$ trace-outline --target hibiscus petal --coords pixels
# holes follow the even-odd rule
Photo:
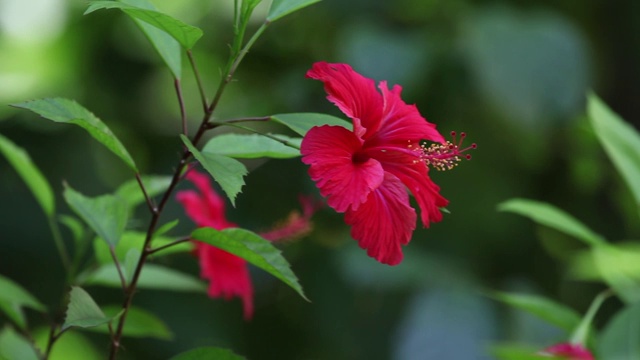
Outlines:
[[[225,216],[225,206],[224,199],[215,192],[207,175],[198,172],[192,168],[185,176],[185,179],[191,181],[196,187],[201,194],[191,190],[181,191],[176,194],[176,200],[182,204],[188,216],[200,227],[207,226],[220,230],[230,227],[235,227],[236,225],[228,221]]]
[[[245,260],[218,248],[201,242],[196,242],[201,271],[201,277],[209,281],[208,295],[213,298],[222,298],[226,300],[230,300],[234,297],[238,297],[242,300],[244,317],[247,320],[251,318],[253,314],[253,289],[250,278],[248,267]]]
[[[303,139],[301,146],[302,161],[310,166],[309,171],[310,177],[314,180],[322,195],[328,198],[327,204],[339,212],[343,212],[350,208],[355,211],[366,199],[369,193],[380,185],[384,177],[384,172],[379,162],[373,159],[368,160],[361,163],[354,163],[353,156],[361,147],[361,140],[352,132],[342,127],[327,125],[310,129]]]
[[[354,132],[361,137],[367,134],[371,134],[377,130],[382,116],[383,100],[381,95],[376,89],[374,80],[365,77],[357,73],[348,64],[318,62],[313,65],[312,69],[307,72],[306,77],[322,81],[325,86],[325,90],[328,94],[327,99],[335,104],[342,112],[353,120],[354,124]]]
[[[409,141],[427,140],[440,143],[444,143],[445,139],[436,129],[436,125],[429,122],[421,115],[415,105],[407,105],[401,98],[401,86],[397,85],[391,90],[389,90],[385,81],[382,81],[379,87],[382,92],[384,100],[384,108],[381,123],[378,131],[365,141],[372,146],[381,145],[398,144],[405,145]]]
[[[410,240],[416,225],[416,212],[409,204],[409,197],[401,181],[391,173],[386,173],[383,184],[370,194],[366,202],[356,211],[348,210],[345,215],[345,222],[352,226],[351,234],[354,239],[358,240],[360,247],[367,250],[367,254],[382,263],[393,265],[399,264],[403,257],[401,245],[406,245]]]

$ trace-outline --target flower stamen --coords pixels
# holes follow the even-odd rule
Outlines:
[[[466,135],[463,131],[459,136],[459,141],[457,138],[457,134],[454,130],[449,134],[451,134],[452,139],[443,144],[436,143],[429,145],[425,144],[421,144],[419,149],[415,149],[420,152],[419,157],[426,165],[434,168],[439,171],[450,170],[457,166],[460,161],[464,158],[467,160],[471,160],[471,154],[463,154],[470,150],[477,148],[477,144],[474,143],[467,147],[461,148]]]

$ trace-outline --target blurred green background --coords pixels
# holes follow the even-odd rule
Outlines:
[[[515,215],[496,212],[496,204],[513,197],[527,197],[556,204],[612,240],[638,238],[640,226],[627,210],[634,207],[626,189],[597,142],[584,116],[585,94],[592,89],[621,116],[637,125],[640,113],[640,2],[505,0],[325,0],[273,24],[246,57],[215,115],[218,119],[292,112],[322,112],[343,116],[326,100],[321,83],[303,78],[314,61],[346,62],[368,77],[403,85],[405,102],[416,103],[422,114],[444,132],[467,131],[469,141],[479,143],[472,160],[449,172],[431,174],[451,203],[443,221],[415,232],[402,264],[393,268],[377,263],[356,246],[340,215],[325,207],[314,218],[316,230],[308,237],[283,248],[312,303],[308,303],[270,276],[253,268],[256,310],[253,321],[243,322],[240,301],[211,300],[204,294],[140,290],[134,302],[163,318],[174,334],[173,341],[126,338],[122,359],[162,359],[197,346],[225,346],[250,359],[489,359],[489,345],[498,342],[526,343],[538,349],[567,339],[567,334],[528,315],[506,308],[484,295],[490,289],[536,293],[556,299],[583,313],[601,286],[567,278],[565,261],[578,247],[572,240]],[[93,196],[112,191],[133,174],[119,160],[76,127],[54,124],[5,105],[39,97],[60,96],[76,99],[108,124],[129,150],[145,174],[170,174],[179,152],[179,111],[170,74],[130,19],[114,9],[82,16],[87,3],[77,0],[0,0],[0,132],[27,150],[59,195],[64,180],[83,193]],[[0,162],[0,273],[17,281],[48,305],[56,306],[65,291],[62,268],[42,213],[26,186],[3,158]],[[297,207],[297,194],[318,194],[299,159],[246,162],[251,171],[236,208],[227,210],[231,220],[251,230],[264,230]],[[157,8],[206,31],[194,52],[211,98],[232,37],[232,1],[153,0]],[[109,341],[105,335],[78,332],[66,336],[70,350],[61,359],[89,359],[105,350]],[[195,81],[184,60],[184,90],[192,129],[202,117]],[[161,263],[198,275],[194,257],[184,254],[161,259]],[[87,289],[101,305],[121,303],[121,291],[91,286]],[[194,227],[174,201],[162,220],[182,219],[176,234],[186,234]],[[618,304],[609,302],[595,323],[602,323]],[[144,228],[146,213],[141,209],[131,227]],[[269,1],[254,13],[258,27]],[[29,314],[34,328],[44,323],[37,314]],[[59,213],[71,213],[58,194]],[[272,124],[269,131],[287,131]]]

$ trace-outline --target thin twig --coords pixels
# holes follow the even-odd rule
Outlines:
[[[176,78],[174,82],[174,84],[179,104],[181,116],[182,132],[185,136],[188,136],[188,131],[187,118],[185,106],[184,102],[180,80]]]
[[[256,122],[267,121],[271,120],[271,116],[264,116],[262,117],[252,117],[238,118],[217,122],[209,122],[207,125],[207,129],[211,129],[222,125],[237,123],[248,122]]]
[[[57,326],[58,325],[53,324],[50,329],[48,340],[47,347],[44,354],[44,358],[45,360],[49,358],[53,345],[60,335],[55,333]]]
[[[206,95],[201,77],[191,50],[187,50],[187,55],[194,73],[200,94],[201,99],[203,107],[203,111],[206,112],[208,108],[208,102],[206,98]]]
[[[146,202],[147,205],[151,213],[153,213],[156,211],[156,207],[153,200],[148,194],[148,193],[139,173],[136,173],[135,177],[144,195]]]
[[[191,240],[190,236],[185,238],[179,239],[168,244],[149,250],[147,254],[152,255],[155,253],[168,248],[179,244],[182,243],[190,241]]]
[[[211,122],[210,125],[223,126],[228,126],[240,129],[264,136],[280,143],[286,146],[300,150],[299,145],[289,142],[271,134],[261,132],[251,128],[244,126],[228,122]]]
[[[118,273],[123,291],[126,291],[127,287],[126,280],[123,273],[120,263],[116,255],[115,250],[113,246],[109,245],[109,249],[111,256],[113,260]]]

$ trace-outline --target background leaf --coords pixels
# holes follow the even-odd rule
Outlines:
[[[602,245],[607,242],[603,237],[595,233],[572,216],[561,210],[547,203],[525,199],[511,199],[498,205],[498,210],[516,213],[529,218],[538,223],[552,228],[577,238],[590,245]]]
[[[137,172],[136,164],[123,145],[105,124],[92,113],[74,101],[62,98],[48,98],[25,102],[11,105],[16,107],[26,109],[34,112],[45,118],[55,122],[75,124],[83,128],[93,137],[105,146],[126,163],[131,168]]]
[[[172,360],[244,360],[245,358],[241,356],[235,354],[230,350],[213,347],[201,347],[184,352],[177,355],[169,359]]]
[[[94,230],[96,234],[107,242],[111,246],[116,246],[124,231],[128,218],[128,210],[126,204],[119,198],[108,194],[93,198],[86,197],[72,189],[71,187],[66,186],[63,195],[66,201],[69,205],[76,213],[80,217]]]
[[[67,332],[57,340],[49,356],[49,360],[104,360],[104,353],[98,350],[88,338],[84,334],[77,332]],[[41,349],[46,349],[49,336],[49,328],[41,327],[34,332],[34,338],[37,345]],[[103,345],[98,348],[104,350]],[[86,328],[89,329],[96,329],[94,328]]]
[[[640,359],[640,303],[636,303],[626,307],[614,315],[603,330],[600,337],[597,348],[598,359],[609,360],[623,360]]]
[[[308,131],[310,129],[315,126],[329,125],[342,126],[351,130],[353,128],[351,123],[339,118],[325,114],[315,113],[292,113],[288,114],[277,114],[271,116],[271,120],[286,126],[303,137]]]
[[[133,18],[142,21],[167,33],[182,45],[185,49],[191,49],[203,34],[202,30],[196,27],[184,23],[168,15],[158,11],[140,8],[135,6],[119,2],[111,1],[91,1],[88,8],[84,13],[85,15],[100,9],[107,9],[118,8]]]
[[[29,188],[33,194],[46,215],[51,218],[55,211],[55,199],[51,187],[46,179],[32,161],[27,152],[16,145],[4,136],[0,134],[0,151],[5,157]]]
[[[238,134],[230,133],[228,134],[222,134],[211,138],[203,148],[203,152],[215,153],[235,158],[258,158],[262,157],[277,158],[292,158],[300,156],[300,150],[286,145],[273,139],[257,134]],[[293,138],[281,135],[276,135],[281,139],[299,147],[302,139],[298,138]]]
[[[39,360],[38,354],[31,344],[14,330],[10,327],[6,326],[0,333],[0,359],[4,358],[8,360]]]
[[[132,179],[123,183],[123,184],[119,186],[115,193],[115,195],[121,198],[122,200],[127,202],[130,208],[134,208],[140,204],[146,202],[144,195],[136,179]],[[164,192],[168,187],[171,181],[171,176],[162,176],[149,175],[140,177],[145,186],[148,196],[152,198]]]
[[[246,168],[241,162],[229,157],[209,152],[199,152],[185,135],[180,135],[184,143],[192,154],[200,163],[221,187],[235,207],[235,199],[238,193],[240,193],[242,187],[245,183],[243,178],[248,172]]]
[[[206,292],[206,285],[195,277],[173,270],[169,268],[153,264],[146,264],[143,269],[138,282],[138,288],[145,289],[153,289],[174,291],[187,292]],[[121,288],[121,283],[115,265],[110,264],[102,266],[96,270],[79,277],[79,282],[86,285],[99,285],[117,288]]]
[[[595,133],[614,165],[629,187],[640,211],[640,136],[635,128],[631,125],[625,122],[594,94],[589,94],[588,99],[588,114]]]
[[[627,304],[640,302],[640,272],[637,271],[640,264],[640,253],[621,250],[613,246],[594,248],[592,251],[596,266],[606,283],[612,287],[615,293],[623,299]]]
[[[123,336],[134,337],[140,337],[155,338],[165,340],[170,340],[173,336],[165,323],[155,315],[141,308],[133,306],[129,309],[123,331]],[[110,305],[103,308],[104,313],[108,316],[115,317],[122,311],[121,305]],[[90,331],[109,334],[109,330],[105,323],[99,326],[86,329]]]
[[[119,260],[124,261],[128,252],[133,249],[140,251],[142,248],[146,237],[146,233],[131,231],[127,231],[122,236],[115,249],[116,256]],[[113,261],[108,245],[102,239],[96,238],[94,241],[94,251],[96,259],[99,264],[111,264]],[[154,254],[151,256],[162,256],[174,253],[185,252],[191,251],[193,249],[193,245],[188,242],[175,245]],[[176,239],[174,238],[154,235],[153,243],[155,248],[174,242]]]
[[[231,228],[220,231],[210,228],[197,228],[191,235],[192,239],[200,241],[214,246],[244,259],[254,265],[268,272],[288,285],[296,291],[301,296],[308,301],[295,275],[291,270],[289,264],[281,254],[281,252],[268,241],[250,231],[238,228]]]
[[[10,279],[0,275],[0,301],[3,302],[31,308],[42,312],[46,312],[45,306],[41,303],[32,295],[19,285]]]
[[[267,21],[273,22],[289,14],[320,1],[321,0],[273,0],[267,16]]]
[[[97,326],[108,322],[112,319],[106,316],[88,293],[80,287],[72,286],[71,288],[69,304],[65,316],[65,321],[61,328],[62,332],[70,327],[75,326],[84,328]]]

